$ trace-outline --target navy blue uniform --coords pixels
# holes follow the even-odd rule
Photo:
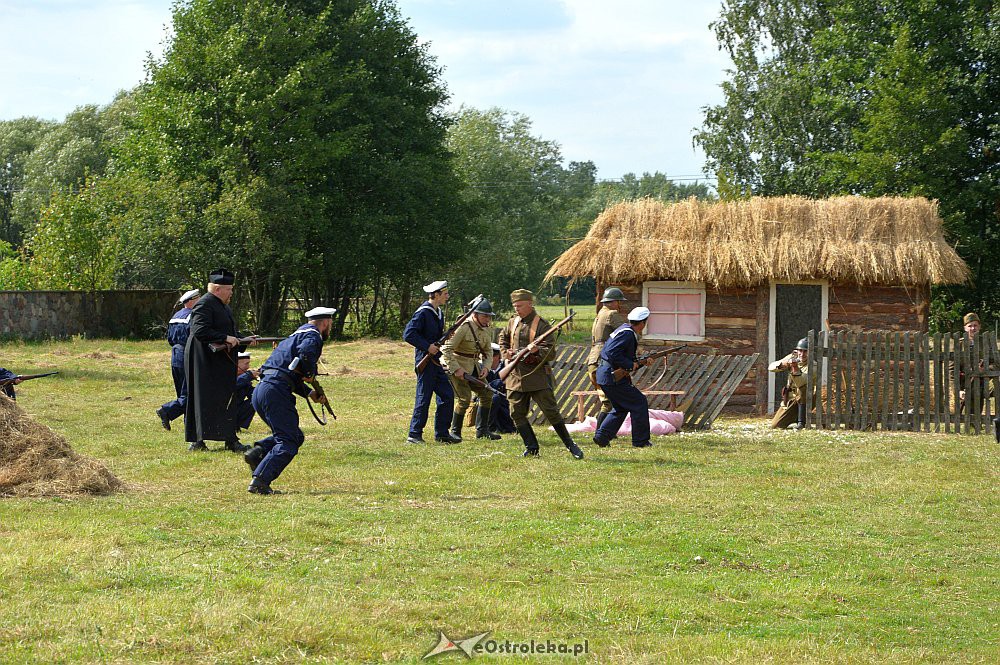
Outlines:
[[[16,395],[13,383],[5,385],[2,389],[3,393],[12,400],[16,400]],[[0,381],[12,379],[16,378],[17,375],[10,371],[4,368],[0,368]]]
[[[417,374],[416,397],[409,430],[409,437],[420,438],[427,421],[432,396],[436,396],[436,409],[434,427],[436,437],[447,437],[454,406],[454,392],[447,375],[441,366],[435,360],[427,363],[423,372]],[[403,339],[415,348],[415,367],[427,354],[427,350],[432,344],[436,344],[444,332],[444,316],[443,311],[434,307],[429,301],[425,301],[416,311],[404,329]]]
[[[252,406],[272,431],[272,435],[256,443],[266,454],[253,472],[253,476],[268,484],[278,477],[291,461],[304,441],[304,435],[299,426],[299,417],[296,409],[294,393],[307,398],[312,390],[302,379],[315,376],[324,341],[320,332],[312,323],[301,326],[286,339],[279,343],[262,367],[263,377],[252,393]],[[298,362],[294,370],[289,368],[297,357]]]
[[[176,399],[162,405],[162,410],[165,416],[171,421],[185,414],[187,391],[184,367],[184,350],[190,331],[189,320],[192,310],[185,307],[174,314],[168,323],[166,337],[168,342],[171,346],[171,371],[176,393]]]
[[[617,381],[612,372],[616,369],[632,370],[636,361],[636,355],[638,348],[638,336],[628,323],[618,327],[612,334],[602,349],[596,377],[600,387],[612,404],[613,408],[611,412],[604,420],[594,436],[594,440],[602,444],[607,443],[615,436],[625,419],[627,414],[631,415],[633,445],[645,445],[649,443],[650,434],[648,400],[632,383],[630,374]]]
[[[511,416],[509,403],[506,397],[506,387],[503,381],[499,377],[499,369],[503,368],[503,363],[495,370],[489,370],[485,381],[501,395],[494,393],[489,415],[488,426],[488,431],[506,434],[514,433],[517,431]]]
[[[236,410],[236,420],[238,429],[248,429],[256,412],[252,404],[252,395],[254,391],[253,378],[252,372],[248,371],[237,376],[236,387],[233,398],[237,405]]]

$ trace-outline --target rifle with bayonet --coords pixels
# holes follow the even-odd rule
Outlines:
[[[461,378],[467,382],[473,389],[480,390],[488,390],[498,396],[505,397],[505,395],[495,388],[481,379],[473,373],[469,372],[464,372]]]
[[[268,342],[279,342],[288,338],[284,337],[265,337],[254,335],[237,339],[237,346],[242,345],[248,345],[255,342],[257,343]],[[215,342],[207,344],[212,352],[217,352],[226,350],[230,348],[228,344],[224,343]]]
[[[8,379],[0,380],[0,387],[3,387],[14,384],[16,382],[21,382],[50,376],[60,373],[57,371],[27,375],[17,375]]]
[[[505,381],[514,368],[531,353],[530,346],[536,345],[558,331],[571,320],[575,317],[575,311],[537,337],[530,345],[523,348],[502,367],[498,374],[500,379]]]
[[[640,366],[651,363],[652,361],[683,349],[687,347],[687,343],[679,346],[672,347],[657,351],[644,354],[635,359]],[[628,370],[621,368],[615,368],[612,373],[617,382],[629,375],[636,370]]]
[[[447,329],[439,340],[435,344],[439,350],[466,320],[471,316],[476,305],[484,298],[483,294],[479,294],[465,306],[465,312]],[[434,360],[430,353],[425,353],[425,355],[415,367],[417,373],[422,373],[430,361]]]

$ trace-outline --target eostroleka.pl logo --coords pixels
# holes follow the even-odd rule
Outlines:
[[[490,634],[486,632],[460,640],[450,640],[444,633],[439,631],[440,638],[438,644],[425,654],[424,659],[439,655],[440,654],[455,651],[462,651],[468,658],[472,657],[476,646],[485,638]]]
[[[558,642],[551,639],[519,641],[488,639],[489,631],[458,640],[451,640],[440,630],[438,644],[424,655],[424,659],[451,652],[460,652],[470,659],[477,654],[504,655],[568,655],[577,656],[589,654],[589,639],[579,643]]]

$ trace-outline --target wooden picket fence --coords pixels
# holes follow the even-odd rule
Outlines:
[[[805,426],[824,429],[891,430],[979,434],[992,432],[996,411],[995,398],[1000,360],[995,333],[981,333],[971,348],[964,340],[964,334],[931,334],[912,332],[810,332],[807,337],[809,346],[806,394],[814,394],[815,409],[807,412]],[[960,390],[966,390],[965,408],[961,408]],[[959,377],[965,371],[964,386]]]
[[[655,380],[657,390],[677,390],[685,392],[678,402],[678,410],[684,412],[684,428],[689,429],[710,429],[713,422],[756,361],[758,354],[730,356],[688,353],[679,353],[666,356],[650,366],[641,368],[633,374],[633,382],[642,389]],[[572,392],[593,389],[588,374],[587,362],[590,346],[559,345],[552,365],[555,382],[555,397],[561,413],[568,423],[575,421],[577,416],[577,402]],[[664,396],[650,397],[650,409],[666,409],[669,398]],[[537,424],[546,420],[533,403],[528,420]],[[598,401],[591,397],[589,413],[595,416],[598,410]]]

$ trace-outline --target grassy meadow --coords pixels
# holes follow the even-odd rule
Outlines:
[[[78,452],[102,460],[128,484],[128,491],[107,497],[0,499],[0,662],[226,663],[419,662],[443,633],[456,640],[488,631],[497,642],[554,641],[588,646],[580,661],[607,663],[719,662],[996,662],[1000,637],[1000,608],[997,446],[988,437],[768,431],[763,420],[723,420],[716,430],[659,438],[652,449],[634,450],[621,440],[606,450],[585,444],[586,460],[574,462],[550,431],[540,429],[541,459],[522,460],[517,437],[449,446],[404,444],[413,395],[410,348],[385,340],[329,344],[324,356],[338,420],[322,429],[300,404],[307,443],[274,487],[287,493],[272,498],[247,495],[248,469],[240,457],[225,452],[187,453],[179,420],[172,433],[162,430],[153,410],[172,395],[166,342],[77,341],[0,345],[0,364],[21,373],[58,369],[62,374],[19,386],[19,405],[67,438]],[[466,657],[452,652],[427,661],[458,662]],[[266,435],[256,420],[245,443]],[[484,663],[526,657],[477,655]],[[557,663],[572,656],[533,656]]]

